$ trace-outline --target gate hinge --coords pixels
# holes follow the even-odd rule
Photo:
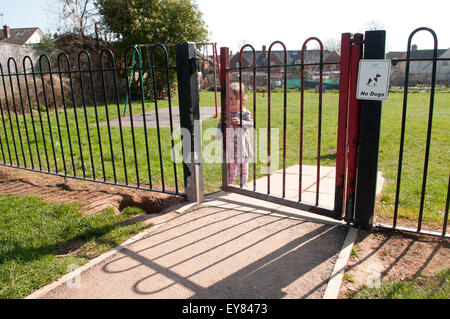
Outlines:
[[[364,40],[363,34],[357,33],[358,34],[354,34],[352,39],[350,41],[351,43],[356,44],[363,44],[365,43]]]

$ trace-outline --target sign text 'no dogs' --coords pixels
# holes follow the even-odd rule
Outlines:
[[[359,67],[357,89],[357,99],[364,100],[386,100],[388,93],[391,64],[390,60],[384,60],[364,59],[359,61]]]

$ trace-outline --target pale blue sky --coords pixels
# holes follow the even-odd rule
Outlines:
[[[323,41],[333,38],[339,39],[342,32],[362,32],[369,21],[374,20],[385,26],[387,33],[387,49],[394,51],[405,51],[409,34],[417,27],[428,26],[436,32],[439,40],[439,48],[450,48],[450,21],[448,17],[448,7],[446,0],[408,0],[375,0],[371,1],[353,0],[342,1],[332,0],[310,1],[283,0],[196,0],[211,33],[211,40],[222,46],[227,46],[235,51],[241,42],[249,42],[258,48],[264,44],[268,45],[275,40],[282,40],[289,49],[300,49],[304,40],[311,36],[317,36]],[[56,32],[58,21],[55,15],[50,15],[55,9],[55,0],[0,0],[0,12],[3,16],[0,21],[12,27],[40,27],[44,32],[51,31]],[[416,35],[413,42],[423,49],[432,48],[431,36],[422,32]]]

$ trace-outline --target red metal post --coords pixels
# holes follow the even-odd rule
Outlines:
[[[340,67],[339,100],[338,129],[337,144],[336,167],[335,199],[334,209],[335,211],[335,218],[339,219],[342,218],[344,208],[344,204],[346,167],[347,133],[348,100],[349,98],[348,93],[349,89],[351,42],[351,37],[350,33],[344,33],[341,37],[341,56]]]
[[[359,62],[362,57],[362,52],[363,34],[354,34],[353,44],[351,48],[350,67],[350,75],[349,98],[347,133],[348,153],[348,165],[345,203],[346,201],[345,210],[345,220],[349,221],[353,219],[356,180],[357,158],[359,139],[360,106],[360,103],[356,96]]]

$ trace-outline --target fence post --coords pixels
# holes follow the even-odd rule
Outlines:
[[[195,43],[185,42],[175,44],[178,85],[180,121],[182,139],[183,167],[184,174],[185,193],[189,201],[200,203],[203,201],[203,187],[202,164],[201,128],[199,106],[199,93],[197,73],[198,62],[195,45]]]
[[[226,145],[226,140],[227,136],[226,132],[226,128],[229,127],[228,110],[229,92],[228,88],[230,79],[230,74],[226,70],[229,66],[229,48],[221,47],[220,50],[220,75],[221,97],[221,130],[223,135],[222,142],[222,190],[226,191],[227,189],[229,180],[228,175],[228,163],[226,153],[227,152]]]
[[[346,168],[347,136],[348,101],[348,96],[350,65],[350,56],[351,46],[350,33],[344,33],[341,37],[341,50],[340,71],[339,94],[338,130],[337,146],[336,165],[335,200],[335,219],[342,219],[344,207],[344,200],[346,176]]]
[[[360,136],[358,156],[358,164],[355,207],[355,225],[361,229],[370,231],[373,226],[373,222],[375,205],[378,159],[380,133],[381,111],[382,101],[375,101],[361,100],[360,129]],[[364,59],[385,59],[385,46],[386,32],[384,31],[365,31],[365,42]]]
[[[354,35],[351,49],[350,70],[349,79],[350,83],[349,88],[349,98],[347,132],[348,153],[347,156],[347,177],[345,197],[345,221],[353,221],[354,215],[355,194],[357,170],[357,159],[359,139],[360,111],[360,101],[356,98],[359,62],[362,56],[362,51],[363,35],[358,33]]]

